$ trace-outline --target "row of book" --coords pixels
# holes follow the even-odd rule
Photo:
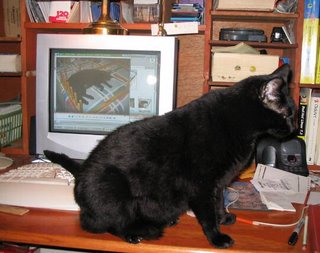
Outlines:
[[[306,159],[308,165],[320,165],[320,94],[319,90],[310,88],[301,88],[300,91],[299,107],[298,124],[298,136],[304,139],[306,144]]]
[[[320,43],[319,40],[320,34],[319,30],[320,6],[320,0],[304,0],[304,10],[303,33],[302,49],[301,64],[301,72],[300,83],[307,84],[320,84],[320,52],[319,47]]]
[[[26,0],[26,5],[27,11],[31,22],[64,23],[89,23],[94,22],[98,20],[101,14],[101,1],[88,1],[84,0],[76,1],[50,1]],[[120,7],[119,3],[111,2],[110,5],[110,15],[112,19],[119,21],[120,17]]]

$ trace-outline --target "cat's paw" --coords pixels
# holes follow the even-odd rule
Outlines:
[[[132,244],[136,244],[140,243],[143,238],[139,236],[135,235],[127,235],[125,238],[126,241]]]
[[[235,223],[236,221],[236,215],[231,213],[226,213],[222,219],[221,219],[220,223],[224,225],[230,225]]]
[[[227,248],[231,247],[234,243],[234,240],[229,236],[228,235],[219,233],[212,239],[212,243],[215,247],[220,248]]]

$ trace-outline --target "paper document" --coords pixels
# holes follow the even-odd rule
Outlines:
[[[271,209],[287,211],[293,211],[294,209],[291,203],[298,203],[303,204],[311,185],[311,181],[309,177],[305,177],[268,166],[260,164],[258,164],[253,178],[251,182],[260,193],[262,199],[267,206]]]

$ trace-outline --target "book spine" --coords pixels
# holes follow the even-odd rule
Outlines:
[[[320,0],[305,0],[305,7],[303,27],[303,39],[302,43],[301,66],[301,73],[300,82],[307,84],[315,84],[316,74],[316,66],[318,51],[319,26],[320,2]]]
[[[306,145],[307,165],[311,165],[315,164],[315,156],[316,142],[318,127],[319,118],[320,106],[320,99],[319,94],[312,94],[311,99],[310,108],[308,116],[308,127],[306,137]]]
[[[71,9],[71,1],[52,1],[50,4],[50,10],[49,17],[49,21],[53,23],[66,23],[69,17]]]
[[[318,125],[318,131],[316,139],[315,158],[315,165],[316,165],[320,166],[320,118],[319,116]]]
[[[298,120],[298,137],[305,139],[306,131],[307,120],[308,110],[308,102],[311,96],[312,89],[310,88],[301,88],[300,91],[299,101]]]
[[[316,67],[316,71],[315,84],[316,84],[320,85],[320,50],[318,50],[317,60]]]

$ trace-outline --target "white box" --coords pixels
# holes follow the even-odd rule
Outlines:
[[[279,64],[279,56],[269,55],[243,54],[235,53],[214,53],[213,57],[212,68],[212,81],[223,82],[236,82],[253,75],[260,75],[269,74],[278,68]]]
[[[275,0],[219,0],[218,3],[216,10],[239,10],[258,11],[271,11],[274,9],[275,5]]]

